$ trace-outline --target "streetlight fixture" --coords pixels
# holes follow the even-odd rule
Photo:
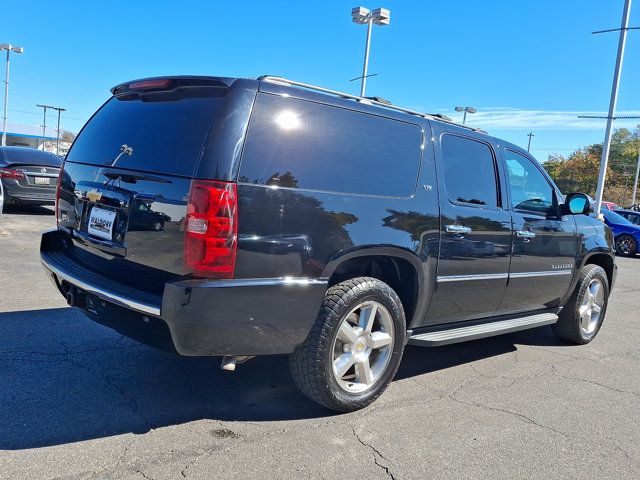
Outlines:
[[[6,63],[5,84],[4,99],[3,122],[3,127],[2,140],[1,145],[4,146],[6,145],[7,117],[8,107],[9,74],[10,66],[10,52],[21,54],[23,53],[24,49],[21,47],[5,43],[0,43],[0,51],[6,50]]]
[[[460,106],[456,106],[455,109],[456,112],[464,112],[462,125],[465,125],[467,113],[472,114],[476,113],[477,109],[474,107],[468,106],[464,107]]]
[[[363,97],[365,96],[366,83],[367,75],[370,44],[372,25],[375,24],[380,26],[389,25],[390,21],[390,10],[383,8],[377,8],[372,11],[364,7],[354,7],[352,10],[352,19],[354,23],[361,24],[367,24],[367,31],[363,69],[363,73],[361,79],[361,87],[360,96]]]

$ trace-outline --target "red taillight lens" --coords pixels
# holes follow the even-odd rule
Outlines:
[[[237,248],[237,192],[235,183],[215,181],[193,180],[190,190],[187,215],[185,225],[185,246],[184,259],[186,271],[198,276],[210,278],[233,278]]]
[[[22,172],[15,170],[4,168],[0,168],[0,178],[19,179],[23,178],[25,176]]]

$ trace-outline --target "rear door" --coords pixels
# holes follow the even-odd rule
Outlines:
[[[441,214],[440,219],[440,244],[436,287],[427,317],[427,324],[461,321],[492,316],[498,307],[506,288],[509,268],[512,233],[510,212],[502,207],[504,202],[500,179],[500,169],[494,146],[482,135],[460,129],[464,133],[456,134],[444,132],[434,121],[433,127],[436,132],[436,153]]]
[[[571,215],[558,217],[554,205],[554,186],[539,164],[532,158],[523,153],[504,148],[503,154],[508,185],[509,207],[512,213],[514,229],[514,240],[509,283],[498,313],[507,314],[556,307],[569,289],[574,273],[578,244],[575,217]]]

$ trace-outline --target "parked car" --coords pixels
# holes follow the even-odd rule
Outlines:
[[[614,212],[625,218],[635,225],[640,225],[640,211],[634,210],[617,210]]]
[[[621,207],[613,202],[603,201],[601,203],[601,210],[611,210],[611,211],[620,209]]]
[[[589,216],[590,198],[577,192],[564,198],[541,166],[522,148],[439,117],[279,78],[241,79],[202,77],[172,77],[131,81],[112,88],[113,95],[82,129],[67,156],[60,180],[56,230],[43,234],[40,257],[52,280],[69,304],[80,308],[91,318],[143,343],[185,355],[222,356],[225,370],[255,355],[288,354],[295,384],[311,399],[337,412],[363,408],[379,397],[393,379],[407,343],[430,347],[549,325],[560,338],[580,345],[590,342],[600,330],[616,275],[613,235],[607,226]],[[156,208],[174,211],[161,237],[150,231],[132,232],[128,222],[139,195],[153,195]]]
[[[4,205],[14,204],[29,205],[52,205],[55,201],[55,196],[57,180],[62,161],[56,156],[47,152],[26,147],[6,147],[0,147],[0,182]]]
[[[612,230],[614,235],[616,252],[620,255],[630,257],[635,256],[638,251],[638,244],[640,241],[640,226],[632,222],[619,213],[608,210],[602,210],[605,222]]]

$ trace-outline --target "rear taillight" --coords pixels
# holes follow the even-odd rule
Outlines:
[[[21,172],[16,170],[5,168],[0,168],[0,178],[16,179],[20,179],[24,177],[24,174]]]
[[[59,207],[60,197],[62,177],[64,169],[64,164],[62,164],[59,173],[57,181],[56,191],[55,198],[55,202],[56,222],[58,223],[60,219],[60,205]]]
[[[198,276],[210,278],[233,278],[234,273],[237,248],[237,192],[235,183],[215,181],[193,180],[190,190],[187,215],[185,225],[185,244],[184,259],[186,271]]]

